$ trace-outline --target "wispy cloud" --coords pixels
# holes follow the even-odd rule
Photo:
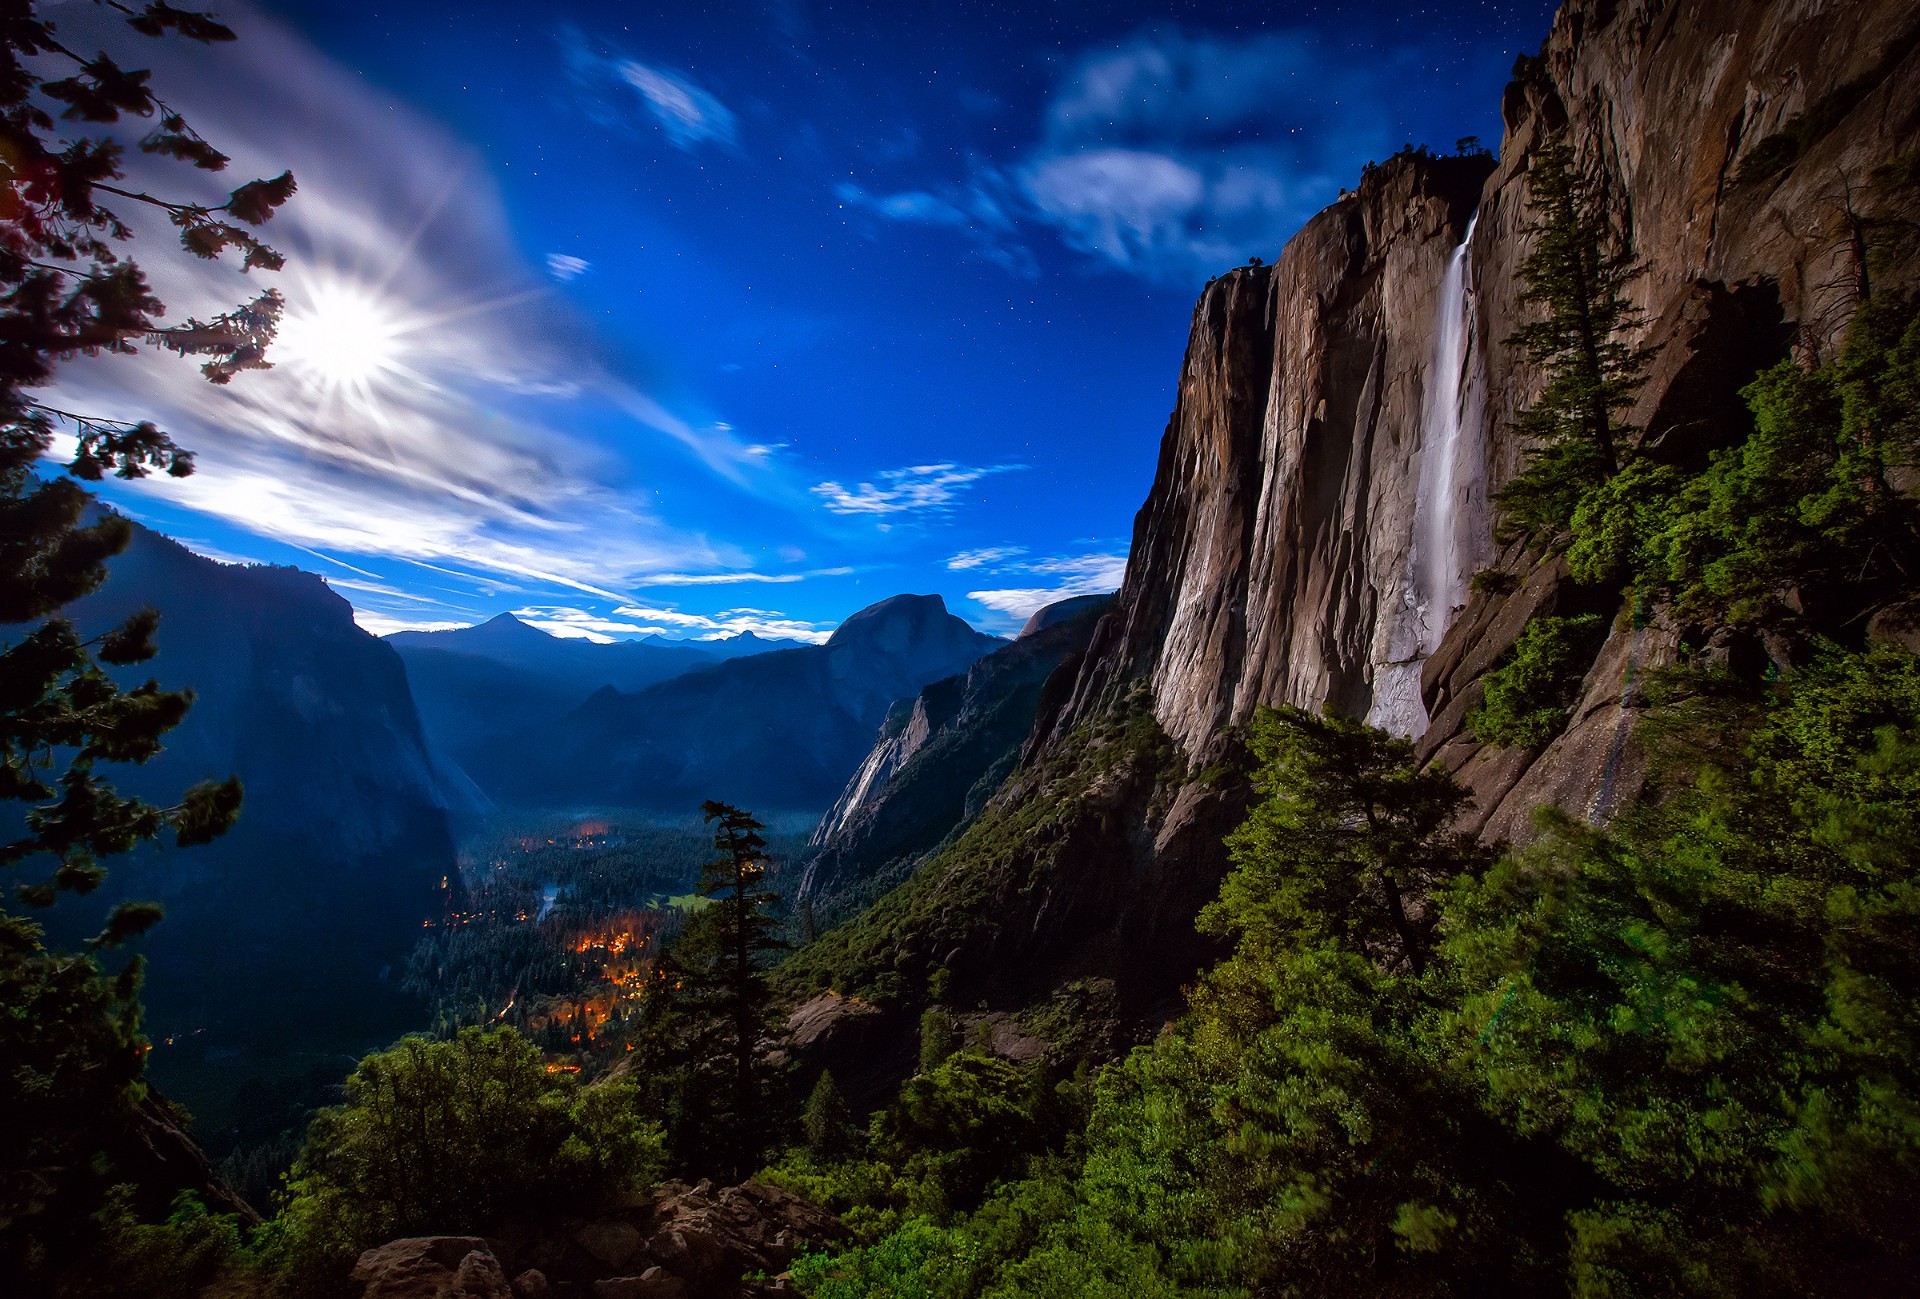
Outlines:
[[[1042,558],[1031,561],[978,565],[998,573],[1053,579],[1049,582],[969,591],[968,597],[1003,618],[985,620],[1005,628],[1015,626],[1043,607],[1074,596],[1106,593],[1118,589],[1125,577],[1127,557],[1120,554],[1091,554]]]
[[[1008,464],[972,468],[944,462],[883,471],[874,475],[877,482],[861,481],[853,489],[831,480],[816,484],[811,490],[833,514],[887,516],[898,513],[943,513],[952,509],[966,487],[987,476],[1017,470],[1025,466]]]
[[[384,637],[400,631],[434,631],[455,630],[471,625],[467,622],[411,618],[403,616],[396,616],[356,607],[354,611],[354,621],[363,630],[376,637]]]
[[[950,570],[991,569],[1027,553],[1026,548],[1017,546],[998,546],[963,551],[949,558],[945,566]]]
[[[467,590],[566,589],[624,601],[647,574],[720,572],[747,562],[729,547],[667,525],[618,483],[629,476],[629,456],[689,453],[730,482],[756,489],[772,480],[769,459],[728,428],[688,420],[598,365],[591,336],[514,247],[504,209],[480,161],[436,127],[387,101],[272,20],[238,3],[226,9],[244,39],[211,49],[164,41],[144,50],[180,108],[234,157],[234,174],[271,174],[291,165],[301,188],[267,232],[290,257],[285,273],[247,278],[223,264],[152,255],[147,268],[172,317],[215,312],[274,283],[287,297],[290,328],[272,368],[215,388],[175,357],[151,354],[78,361],[63,371],[55,397],[64,407],[116,418],[154,418],[198,454],[198,473],[183,481],[110,488],[110,495],[136,513],[162,498],[287,545],[412,562],[450,574]],[[595,444],[565,432],[574,399],[613,407],[660,438]],[[343,378],[324,353],[343,311],[354,326],[375,328],[384,341],[368,365]],[[164,179],[175,193],[215,181],[172,167]],[[75,39],[92,39],[85,24],[107,22],[84,7],[70,16]],[[136,184],[163,163],[130,153]],[[137,250],[170,238],[165,226],[141,229]]]
[[[566,282],[577,278],[590,270],[591,262],[577,256],[559,253],[548,253],[546,262],[549,273],[555,280]]]
[[[1041,271],[1031,251],[1019,238],[1015,214],[1021,201],[1017,193],[1009,193],[1005,177],[991,169],[980,169],[966,184],[941,186],[939,193],[919,189],[879,195],[849,181],[836,185],[835,193],[844,207],[867,215],[873,222],[919,226],[954,231],[971,241],[976,255],[1022,278],[1036,278]],[[877,237],[878,223],[867,230],[869,237]]]
[[[830,637],[834,624],[807,621],[788,617],[779,611],[750,608],[728,609],[711,615],[690,613],[671,608],[635,605],[615,608],[614,615],[683,634],[691,634],[694,639],[718,639],[751,632],[758,636],[823,643]]]
[[[738,145],[736,115],[712,93],[683,74],[610,50],[589,40],[576,29],[564,29],[560,35],[568,71],[590,116],[605,127],[630,128],[639,120],[658,130],[674,147],[690,153],[707,143],[730,149]]]
[[[1069,247],[1145,279],[1189,284],[1257,254],[1270,255],[1352,175],[1355,157],[1384,156],[1394,144],[1385,80],[1397,75],[1390,63],[1333,58],[1311,32],[1283,32],[1236,38],[1151,28],[1070,62],[1055,89],[1031,144],[1012,156],[976,161],[962,179],[876,193],[840,185],[838,197],[881,220],[954,230],[1014,269],[1032,264],[1028,232],[1048,229]]]
[[[850,565],[792,573],[770,574],[751,571],[688,574],[684,573],[655,573],[636,580],[634,585],[638,587],[677,586],[709,586],[743,584],[795,584],[811,578],[849,575],[855,571]]]

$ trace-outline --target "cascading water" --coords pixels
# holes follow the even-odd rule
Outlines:
[[[1486,503],[1486,454],[1484,367],[1478,344],[1471,278],[1470,249],[1477,215],[1449,259],[1436,308],[1434,355],[1422,415],[1417,493],[1407,567],[1387,633],[1386,661],[1376,665],[1370,723],[1403,736],[1418,737],[1429,725],[1421,690],[1421,665],[1439,646],[1455,613],[1465,605],[1470,577],[1492,554]]]

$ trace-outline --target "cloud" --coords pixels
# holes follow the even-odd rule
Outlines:
[[[823,644],[830,636],[834,625],[792,618],[779,611],[751,608],[726,609],[710,615],[685,612],[672,607],[622,604],[606,612],[560,604],[531,604],[512,610],[523,622],[554,635],[603,643],[646,636],[661,636],[695,643],[752,633],[761,637]]]
[[[1041,608],[1073,596],[1100,594],[1116,590],[1125,578],[1127,556],[1118,554],[1090,554],[1076,556],[1054,557],[1016,564],[1002,570],[1055,579],[1050,585],[1033,585],[969,591],[967,597],[1004,618],[996,621],[1006,628],[1023,621]]]
[[[1301,31],[1226,37],[1161,28],[1141,31],[1112,47],[1084,52],[1065,67],[1028,147],[1000,160],[976,160],[963,180],[876,194],[840,185],[839,197],[884,221],[952,229],[973,241],[977,250],[1012,267],[1031,265],[1028,230],[1049,228],[1066,246],[1154,282],[1190,284],[1258,254],[1272,256],[1309,216],[1334,198],[1361,158],[1391,152],[1394,61],[1335,58],[1312,33]],[[991,203],[994,220],[985,220],[983,203]]]
[[[885,515],[910,512],[941,513],[951,510],[964,488],[986,476],[1025,468],[1019,465],[968,467],[945,462],[883,471],[875,475],[878,483],[862,481],[852,490],[836,481],[824,481],[811,489],[832,513],[847,515]]]
[[[835,193],[845,207],[868,215],[877,222],[951,230],[965,237],[973,244],[976,255],[1022,278],[1037,278],[1040,269],[1030,249],[1018,238],[1015,211],[1020,201],[1018,194],[1009,193],[1006,179],[992,169],[981,169],[966,185],[941,187],[941,191],[911,190],[879,195],[848,181],[835,186]],[[877,237],[877,226],[868,229],[868,237]]]
[[[567,282],[579,277],[590,269],[591,263],[580,257],[559,253],[548,253],[546,260],[548,270],[554,279],[561,282]]]
[[[596,46],[575,29],[564,29],[560,36],[568,71],[590,116],[602,126],[630,129],[636,108],[677,149],[691,153],[707,143],[732,150],[737,144],[737,117],[716,96],[685,76]]]
[[[110,498],[137,514],[175,503],[286,544],[422,564],[472,590],[566,589],[623,601],[645,575],[743,567],[737,551],[664,524],[629,487],[629,457],[689,453],[726,480],[754,491],[777,490],[762,454],[728,428],[689,421],[597,364],[592,336],[516,250],[503,206],[480,160],[434,125],[391,103],[258,11],[231,5],[224,11],[242,40],[213,48],[163,41],[142,46],[170,100],[235,160],[219,181],[130,151],[131,182],[190,198],[223,190],[235,176],[270,175],[291,165],[301,187],[265,232],[290,258],[284,273],[254,275],[180,255],[163,220],[143,219],[133,246],[173,318],[218,312],[272,285],[286,295],[289,331],[269,370],[245,373],[223,388],[204,383],[193,366],[165,353],[80,359],[64,368],[49,396],[61,406],[107,417],[156,420],[197,453],[198,472],[187,480],[109,486]],[[586,423],[566,402],[611,406],[657,437],[591,443],[565,430]],[[112,48],[121,37],[108,19],[82,6],[64,20],[74,38]]]
[[[788,617],[778,611],[747,608],[724,610],[712,615],[694,614],[668,608],[647,606],[623,606],[614,610],[615,615],[635,619],[689,633],[696,633],[694,639],[718,639],[751,632],[758,636],[823,643],[831,636],[834,624],[805,621]]]
[[[750,571],[697,574],[667,573],[650,574],[634,583],[640,587],[663,586],[696,586],[756,583],[773,584],[793,584],[815,577],[848,575],[856,571],[850,566],[838,566],[799,573],[767,574]]]
[[[363,630],[376,637],[383,637],[402,631],[434,631],[457,630],[471,625],[470,623],[440,620],[420,619],[389,615],[356,607],[354,611],[354,621]]]
[[[1015,546],[1002,546],[976,549],[961,552],[948,559],[945,566],[950,570],[991,569],[1027,553],[1026,548]]]

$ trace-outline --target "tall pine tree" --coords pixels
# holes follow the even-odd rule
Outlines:
[[[149,928],[161,914],[153,904],[122,904],[81,952],[50,951],[27,912],[100,887],[105,859],[167,834],[185,846],[219,835],[237,815],[241,791],[233,780],[196,786],[169,808],[117,794],[101,765],[149,760],[188,709],[191,695],[147,683],[124,689],[108,672],[150,659],[158,619],[150,610],[89,639],[58,611],[98,587],[132,533],[125,519],[94,511],[83,481],[192,472],[192,457],[151,423],[100,419],[54,406],[40,396],[72,357],[131,353],[144,344],[203,359],[202,374],[215,384],[262,365],[282,304],[272,289],[213,319],[167,321],[141,270],[120,248],[134,233],[124,213],[146,206],[166,214],[187,253],[212,261],[234,252],[245,271],[278,269],[282,258],[251,232],[294,192],[291,174],[241,185],[220,206],[171,200],[124,184],[125,145],[102,129],[135,117],[153,122],[136,149],[216,173],[229,161],[153,91],[147,71],[122,67],[111,54],[75,52],[29,2],[0,16],[0,801],[0,932],[0,1108],[11,1136],[0,1138],[0,1275],[31,1276],[86,1245],[85,1236],[116,1172],[103,1152],[129,1121],[143,1094],[135,961],[110,976],[96,958]],[[143,6],[105,0],[140,36],[226,42],[234,33],[210,18],[154,0]],[[74,440],[63,470],[46,460],[60,432]]]
[[[1499,493],[1503,534],[1555,545],[1563,541],[1583,497],[1624,468],[1632,453],[1633,429],[1622,421],[1641,381],[1642,357],[1621,338],[1640,318],[1624,289],[1638,271],[1624,233],[1614,223],[1600,186],[1581,173],[1564,133],[1553,134],[1534,151],[1528,173],[1531,250],[1521,265],[1522,303],[1544,310],[1542,318],[1515,331],[1507,340],[1546,375],[1543,390],[1518,421],[1530,447],[1524,469]]]
[[[723,802],[703,803],[705,819],[714,824],[716,857],[704,867],[697,889],[706,900],[662,959],[641,1028],[639,1066],[665,1115],[674,1158],[684,1171],[735,1181],[753,1172],[779,1125],[774,1119],[783,1102],[772,1052],[780,1032],[765,973],[768,955],[786,946],[777,936],[777,894],[769,888],[763,825],[747,813]]]

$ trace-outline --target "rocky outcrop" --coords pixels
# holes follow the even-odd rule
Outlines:
[[[975,815],[1011,769],[1030,733],[1047,680],[1069,660],[1077,664],[1109,597],[1079,597],[1036,612],[1017,640],[974,663],[965,674],[939,681],[893,706],[874,746],[812,838],[798,897],[821,921],[852,908],[911,873],[915,863]]]
[[[1141,680],[1151,683],[1154,715],[1195,763],[1259,706],[1283,702],[1367,714],[1380,684],[1381,642],[1405,566],[1420,479],[1420,393],[1433,383],[1434,313],[1444,254],[1478,210],[1468,257],[1474,335],[1499,341],[1526,319],[1517,268],[1526,251],[1526,170],[1545,134],[1564,128],[1584,169],[1600,179],[1645,271],[1633,283],[1652,363],[1633,418],[1665,458],[1696,462],[1738,427],[1740,386],[1791,347],[1830,351],[1863,288],[1853,236],[1884,170],[1920,144],[1920,22],[1908,4],[1850,4],[1844,23],[1824,4],[1572,2],[1562,7],[1541,55],[1508,87],[1500,162],[1478,187],[1449,160],[1392,163],[1302,229],[1273,268],[1233,271],[1203,295],[1154,487],[1137,525],[1127,580],[1055,732],[1061,734]],[[1509,647],[1531,611],[1546,611],[1565,584],[1518,552],[1500,560],[1521,594],[1480,596],[1450,618],[1449,633],[1423,675],[1434,724],[1423,745],[1471,777],[1488,833],[1524,834],[1526,805],[1556,790],[1582,815],[1594,811],[1587,778],[1609,764],[1628,671],[1652,667],[1669,638],[1623,625],[1601,653],[1575,725],[1547,755],[1482,754],[1460,730],[1472,682]],[[1511,348],[1480,347],[1489,493],[1514,473],[1522,456],[1515,421],[1540,382]],[[1876,266],[1883,283],[1910,283],[1913,266]],[[1560,774],[1523,780],[1537,760]]]
[[[499,1262],[486,1241],[476,1237],[441,1236],[400,1239],[361,1254],[348,1279],[359,1299],[517,1299]]]
[[[537,1229],[509,1228],[496,1238],[445,1236],[400,1239],[361,1254],[348,1283],[356,1299],[545,1299],[549,1296],[593,1296],[597,1299],[750,1299],[792,1293],[781,1274],[801,1253],[844,1242],[849,1233],[831,1214],[789,1192],[754,1180],[721,1189],[704,1180],[695,1185],[667,1182],[605,1217]]]

